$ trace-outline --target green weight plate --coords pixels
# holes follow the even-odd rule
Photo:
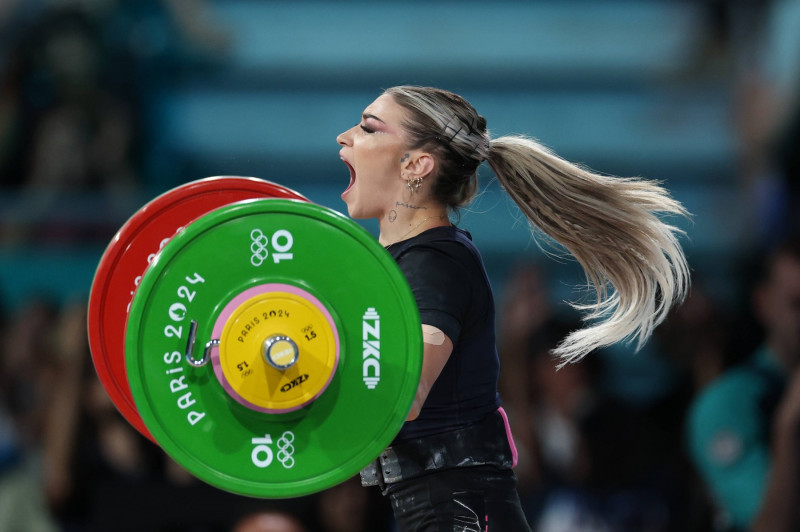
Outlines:
[[[273,199],[247,201],[224,207],[197,219],[165,246],[144,275],[131,307],[126,336],[126,364],[133,397],[139,412],[159,445],[187,470],[208,483],[228,491],[249,496],[271,498],[296,497],[323,490],[350,478],[388,446],[405,421],[418,385],[422,359],[421,327],[417,307],[404,277],[390,255],[365,230],[342,215],[325,207],[292,200]],[[183,360],[191,321],[196,321],[197,346],[202,346],[213,337],[213,328],[225,307],[250,289],[271,284],[298,287],[297,294],[311,294],[330,314],[340,341],[339,361],[329,384],[311,403],[286,413],[268,413],[249,408],[232,397],[218,379],[211,364],[195,368]],[[298,363],[303,360],[302,346]]]

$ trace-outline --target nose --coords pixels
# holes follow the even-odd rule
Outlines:
[[[348,146],[352,145],[352,131],[357,126],[353,126],[353,127],[339,134],[336,139],[338,144],[344,146]]]

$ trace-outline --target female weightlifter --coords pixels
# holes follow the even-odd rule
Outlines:
[[[388,89],[365,109],[358,124],[337,136],[341,157],[350,171],[350,184],[342,195],[351,218],[378,218],[380,231],[379,240],[396,260],[413,290],[423,326],[424,354],[420,384],[408,418],[392,445],[361,473],[364,485],[379,485],[390,500],[400,530],[529,530],[519,503],[514,472],[515,449],[497,391],[499,361],[495,343],[495,311],[491,289],[482,260],[468,233],[451,224],[450,214],[471,201],[477,189],[477,168],[486,159],[503,187],[534,226],[564,246],[578,260],[596,291],[596,303],[578,307],[586,313],[586,326],[568,335],[554,352],[564,364],[579,360],[592,350],[632,337],[644,343],[672,306],[684,298],[690,274],[676,236],[679,230],[661,221],[655,213],[686,215],[685,209],[662,188],[647,180],[599,175],[564,160],[530,138],[515,136],[490,138],[485,119],[461,96],[436,88],[401,86]]]

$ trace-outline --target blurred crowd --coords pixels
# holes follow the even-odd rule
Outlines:
[[[518,472],[527,512],[539,531],[694,531],[795,530],[799,524],[800,472],[798,466],[800,407],[800,241],[789,240],[759,260],[760,267],[743,289],[752,295],[752,307],[736,316],[709,299],[701,280],[696,279],[689,299],[657,330],[654,338],[637,355],[618,347],[596,352],[579,363],[558,369],[548,352],[576,323],[550,307],[539,268],[524,265],[514,275],[505,300],[506,319],[502,320],[503,394],[521,456]],[[780,427],[785,427],[788,452],[781,465],[792,480],[773,483],[773,450]],[[765,506],[769,485],[785,506]],[[774,518],[782,511],[786,519],[755,528],[756,519]]]
[[[703,278],[695,278],[690,296],[637,354],[630,345],[614,346],[558,370],[549,352],[579,322],[568,306],[554,306],[551,282],[539,263],[523,263],[510,272],[498,299],[498,339],[502,363],[501,392],[520,455],[517,471],[524,508],[535,530],[542,532],[800,530],[800,440],[800,243],[800,112],[797,77],[777,76],[761,58],[767,45],[763,33],[772,7],[789,2],[708,2],[709,41],[696,60],[700,70],[729,69],[736,83],[735,124],[739,139],[738,183],[754,197],[758,237],[739,257],[738,305],[715,300]],[[300,499],[265,501],[230,495],[192,478],[119,415],[94,372],[86,338],[86,301],[55,302],[42,293],[15,308],[0,309],[0,532],[143,530],[185,532],[376,532],[392,530],[390,509],[377,490],[362,489],[356,478],[324,492]],[[187,68],[205,68],[227,44],[226,35],[212,25],[201,0],[100,0],[51,4],[42,0],[8,0],[0,4],[0,190],[16,199],[1,205],[0,244],[12,247],[29,241],[60,243],[107,242],[118,227],[96,213],[65,213],[58,208],[63,197],[79,193],[103,196],[90,204],[111,210],[141,188],[146,168],[141,164],[149,95],[160,76]]]
[[[13,203],[5,203],[0,223],[0,242],[9,247],[32,242],[70,244],[108,241],[119,225],[117,212],[132,212],[130,201],[138,201],[143,182],[146,128],[153,127],[153,95],[185,71],[197,72],[214,63],[227,41],[227,35],[209,20],[210,15],[203,0],[88,0],[84,1],[8,0],[0,4],[0,119],[0,187],[15,199]]]

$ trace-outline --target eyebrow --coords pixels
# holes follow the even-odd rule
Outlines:
[[[363,113],[362,115],[362,119],[367,120],[365,119],[371,118],[376,120],[380,122],[385,124],[385,122],[383,120],[376,116],[371,114]]]

